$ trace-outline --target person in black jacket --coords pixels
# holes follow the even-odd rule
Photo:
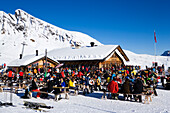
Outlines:
[[[128,98],[129,96],[131,101],[132,97],[131,95],[127,95],[131,93],[131,86],[130,82],[129,77],[126,77],[124,84],[122,86],[122,90],[124,95],[124,99],[127,100],[128,100]]]
[[[53,90],[53,86],[54,84],[52,80],[48,79],[47,82],[47,89],[49,93]]]
[[[140,77],[137,77],[136,81],[133,88],[134,88],[134,94],[139,94],[141,94],[143,90],[143,83]],[[136,102],[138,98],[140,103],[141,101],[142,103],[142,96],[140,95],[137,96],[135,95],[134,96]]]
[[[37,82],[37,78],[33,78],[30,90],[34,91],[33,92],[32,93],[32,97],[36,97],[35,98],[37,97],[37,92],[34,92],[35,91],[38,90],[38,86],[36,82]]]
[[[32,85],[31,90],[35,90],[38,89],[38,86],[36,82],[37,82],[37,78],[33,78],[32,83],[31,87]]]

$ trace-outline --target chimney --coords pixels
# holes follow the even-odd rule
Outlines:
[[[22,54],[20,54],[20,58],[18,59],[22,59]]]
[[[38,50],[36,50],[36,56],[38,56]]]
[[[92,48],[93,47],[94,47],[95,42],[94,44],[94,42],[90,42]]]

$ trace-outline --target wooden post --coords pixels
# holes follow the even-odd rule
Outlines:
[[[45,68],[45,72],[47,75],[47,48],[45,51],[45,57],[46,63]]]
[[[99,62],[99,69],[102,68],[102,64],[103,63]]]
[[[24,71],[23,79],[26,78],[27,71],[27,67],[23,67]]]

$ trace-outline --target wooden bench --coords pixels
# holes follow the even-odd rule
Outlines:
[[[62,90],[63,88],[64,90],[65,91],[60,91],[62,92],[56,94],[43,91],[31,91],[33,92],[42,93],[43,94],[47,94],[54,95],[54,100],[57,101],[59,100],[59,95],[64,94],[65,94],[65,99],[69,99],[69,95],[68,94],[69,92],[65,90],[70,88],[68,87],[55,87],[55,86],[52,88],[56,89],[54,88]]]
[[[135,94],[129,93],[126,95],[134,95],[139,96],[137,95],[144,96],[145,96],[145,99],[144,104],[145,104],[147,100],[149,104],[149,99],[150,97],[150,102],[152,102],[152,98],[151,97],[153,93],[153,88],[146,88],[146,91],[141,93],[142,94]],[[111,92],[104,90],[103,93],[102,97],[101,98],[101,99],[105,98],[106,101],[107,99],[106,93],[108,92],[109,93],[111,93]],[[152,90],[152,93],[150,94],[148,94],[148,90]],[[119,94],[125,94],[123,93],[116,93]]]
[[[10,83],[7,82],[7,83],[0,82],[2,83],[0,87],[0,92],[3,92],[3,88],[14,88],[15,92],[14,90],[14,93],[18,93],[18,89],[24,89],[28,86],[25,85],[28,83],[24,83],[12,82],[12,86],[9,86]],[[19,84],[18,85],[18,86],[15,85]],[[22,88],[21,86],[22,83]],[[3,85],[2,86],[2,84],[3,84]],[[13,92],[13,89],[12,90]]]
[[[75,84],[76,88],[77,86],[79,90],[83,90],[83,84]]]
[[[4,89],[2,88],[12,88],[12,92],[14,87],[14,90],[15,88],[14,93],[18,93],[18,91],[16,91],[20,88],[17,86],[0,86],[0,92],[4,92]]]
[[[52,88],[56,89],[54,88],[59,89],[60,89],[61,92],[56,94],[55,95],[55,100],[58,101],[59,97],[61,94],[65,94],[65,99],[69,99],[69,94],[68,96],[69,91],[65,90],[70,88],[68,87],[55,87],[55,86]],[[64,89],[64,91],[61,90]]]
[[[74,93],[74,96],[77,96],[79,92],[79,87],[78,89],[70,88],[69,89],[69,93],[71,93],[71,89]]]

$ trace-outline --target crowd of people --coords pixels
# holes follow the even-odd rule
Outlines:
[[[143,102],[142,101],[141,95],[136,95],[148,91],[145,89],[150,88],[152,88],[154,92],[153,92],[156,96],[157,94],[156,89],[158,80],[157,76],[158,74],[157,69],[153,67],[154,68],[146,68],[146,70],[140,70],[140,67],[136,66],[123,66],[125,65],[119,66],[113,65],[108,68],[103,68],[99,69],[98,67],[92,66],[65,67],[57,68],[48,68],[47,73],[42,69],[36,69],[30,70],[25,76],[23,70],[20,70],[20,72],[16,74],[11,70],[8,70],[7,74],[1,78],[5,83],[5,80],[23,83],[23,81],[26,81],[26,83],[30,82],[30,84],[26,91],[25,97],[27,97],[29,93],[27,92],[32,91],[33,93],[32,97],[37,97],[38,93],[33,91],[42,91],[50,93],[57,93],[63,92],[59,89],[53,89],[53,86],[62,87],[70,87],[68,88],[73,89],[76,91],[82,90],[82,94],[85,95],[91,93],[95,91],[101,91],[110,92],[111,94],[111,99],[118,99],[119,94],[121,93],[124,95],[124,99],[126,100],[130,100],[134,99],[135,101],[139,100],[139,102]],[[40,98],[47,98],[49,94],[42,94],[38,96],[42,97]],[[4,79],[7,78],[9,79]]]

